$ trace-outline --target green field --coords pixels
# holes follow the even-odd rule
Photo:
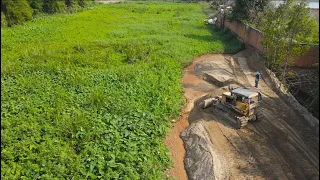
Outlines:
[[[141,4],[130,4],[100,5],[89,10],[73,14],[63,14],[35,19],[22,25],[1,29],[1,178],[6,179],[97,179],[166,179],[165,173],[170,167],[170,154],[163,142],[167,131],[170,126],[170,119],[177,117],[183,105],[183,94],[181,81],[183,67],[192,60],[193,56],[209,53],[234,53],[243,47],[230,33],[220,32],[213,26],[207,26],[202,22],[206,17],[204,4],[145,3]]]

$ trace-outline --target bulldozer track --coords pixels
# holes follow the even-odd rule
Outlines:
[[[235,127],[236,129],[240,129],[244,127],[248,124],[248,120],[243,116],[238,116],[238,114],[229,109],[227,110],[225,109],[229,108],[220,103],[216,103],[218,104],[213,105],[213,112],[223,117],[226,117],[228,120],[233,122],[234,124],[235,122]]]

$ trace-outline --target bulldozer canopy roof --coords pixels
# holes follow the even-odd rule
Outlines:
[[[243,88],[235,88],[237,89],[233,89],[232,92],[233,93],[237,94],[250,98],[258,96],[258,93],[249,89]]]

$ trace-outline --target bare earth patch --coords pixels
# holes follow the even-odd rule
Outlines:
[[[104,4],[108,4],[117,3],[123,2],[123,0],[96,0],[96,2]]]
[[[234,56],[226,55],[206,55],[196,58],[192,65],[185,69],[182,81],[184,89],[186,104],[181,117],[174,125],[166,140],[174,161],[174,167],[167,175],[174,176],[179,180],[188,179],[186,173],[190,179],[197,179],[201,177],[207,177],[207,179],[319,179],[319,137],[316,131],[318,127],[312,127],[305,116],[301,115],[292,105],[286,96],[276,91],[272,86],[271,81],[267,75],[263,66],[253,55],[249,50],[244,53],[240,53]],[[206,73],[216,72],[220,73],[219,68],[228,72],[221,75],[226,79],[230,77],[237,82],[244,86],[252,86],[254,82],[254,72],[258,70],[262,73],[262,78],[258,89],[263,95],[260,111],[264,114],[264,118],[258,122],[250,122],[246,128],[239,130],[234,128],[233,123],[220,116],[213,114],[212,109],[200,109],[198,106],[201,101],[206,98],[215,96],[226,90],[225,87],[215,85],[207,78]],[[201,151],[206,158],[200,157]],[[225,74],[231,74],[227,78]],[[208,167],[203,165],[208,163]],[[181,140],[181,135],[184,141]]]

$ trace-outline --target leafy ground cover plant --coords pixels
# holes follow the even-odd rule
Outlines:
[[[207,26],[202,22],[205,17],[203,11],[204,5],[194,4],[159,3],[127,4],[123,3],[115,5],[100,5],[89,10],[73,14],[38,18],[24,24],[1,30],[1,172],[1,178],[7,179],[165,179],[164,173],[170,166],[170,157],[167,149],[163,142],[171,119],[178,116],[183,103],[182,88],[180,81],[184,64],[191,61],[192,57],[207,53],[234,53],[243,47],[231,34],[218,31],[212,26]]]

